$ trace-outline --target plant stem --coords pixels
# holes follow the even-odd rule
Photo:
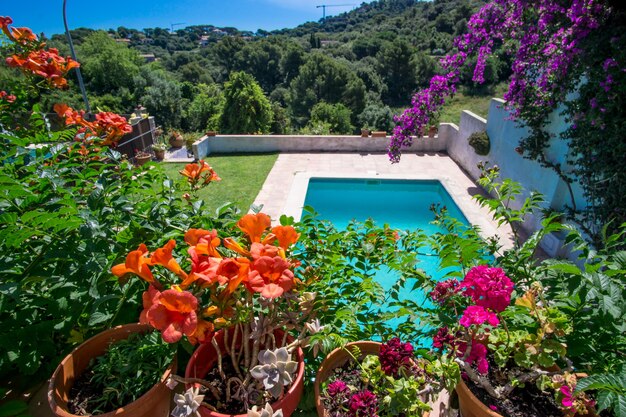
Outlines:
[[[171,377],[174,381],[185,384],[199,384],[206,388],[211,392],[213,396],[217,401],[221,401],[221,393],[213,386],[208,382],[199,378],[184,378],[174,374],[172,374]]]
[[[211,342],[213,346],[215,349],[218,359],[218,369],[221,377],[225,379],[225,375],[223,371],[223,360],[221,351],[217,342],[215,338],[212,338]]]

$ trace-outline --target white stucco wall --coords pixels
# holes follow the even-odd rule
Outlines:
[[[353,136],[306,136],[284,135],[219,135],[211,137],[205,136],[194,143],[193,150],[195,158],[200,159],[212,153],[225,153],[248,152],[256,153],[269,152],[371,152],[379,153],[388,151],[389,138],[380,138]],[[447,145],[447,138],[443,137],[415,139],[412,146],[406,152],[445,152]]]

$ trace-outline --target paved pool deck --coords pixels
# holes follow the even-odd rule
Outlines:
[[[299,220],[305,197],[309,178],[314,177],[370,178],[375,179],[434,179],[440,181],[470,222],[481,229],[483,237],[497,236],[504,250],[513,246],[512,233],[508,227],[499,227],[486,208],[481,207],[472,196],[483,193],[482,189],[446,154],[439,153],[417,154],[403,154],[401,161],[396,164],[391,164],[386,154],[335,153],[282,153],[278,157],[254,203],[256,205],[263,205],[262,211],[270,216],[275,224],[283,213]]]

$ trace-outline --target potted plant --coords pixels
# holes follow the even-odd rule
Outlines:
[[[299,263],[289,257],[291,247],[297,242],[299,235],[292,226],[276,226],[272,228],[269,216],[260,213],[244,215],[237,223],[238,236],[220,239],[216,230],[189,229],[183,237],[188,246],[188,273],[172,255],[177,242],[171,240],[163,247],[150,253],[144,244],[127,255],[126,262],[113,267],[113,273],[122,279],[128,273],[139,276],[150,285],[143,295],[144,308],[140,321],[160,330],[165,341],[175,343],[186,337],[189,342],[200,345],[188,363],[184,379],[173,375],[172,380],[186,384],[187,393],[177,397],[178,407],[173,411],[176,416],[190,415],[196,412],[203,416],[243,415],[257,407],[265,407],[269,402],[272,409],[288,417],[295,411],[303,390],[304,359],[301,347],[311,345],[310,335],[321,330],[319,322],[314,319],[313,307],[315,294],[304,292],[304,283],[293,274]],[[152,275],[151,266],[165,267],[167,274]]]
[[[162,142],[159,142],[152,145],[152,149],[154,153],[157,160],[161,161],[163,160],[165,156],[165,151],[169,148],[166,144]]]
[[[184,138],[182,134],[176,130],[171,130],[170,133],[170,137],[169,142],[172,147],[177,148],[181,148],[185,143]]]
[[[170,390],[165,384],[176,368],[174,351],[166,344],[162,343],[149,325],[143,324],[128,324],[107,330],[89,339],[65,357],[55,371],[49,383],[48,400],[53,413],[60,417],[71,417],[84,415],[99,414],[106,417],[111,416],[146,417],[163,414],[169,410],[170,402]]]
[[[543,297],[544,289],[537,281],[514,292],[514,283],[502,269],[482,265],[471,268],[462,280],[452,278],[437,283],[430,295],[437,306],[437,316],[443,318],[441,325],[433,339],[433,345],[446,369],[441,375],[451,383],[458,382],[457,388],[461,412],[464,417],[481,416],[521,416],[532,415],[551,416],[585,414],[592,411],[594,402],[582,392],[574,393],[578,378],[567,356],[567,347],[560,338],[572,331],[566,313],[555,304]]]
[[[369,137],[370,133],[370,131],[369,127],[365,126],[365,127],[361,129],[361,137],[365,137],[363,138]]]
[[[383,138],[384,138],[387,136],[387,132],[385,131],[372,131],[371,133],[371,137],[374,138],[378,137]]]
[[[408,417],[428,416],[430,408],[428,404],[430,396],[435,392],[433,379],[429,376],[428,369],[430,365],[426,360],[415,357],[413,346],[409,343],[403,343],[396,337],[385,343],[366,341],[349,343],[345,346],[334,350],[325,358],[317,374],[314,387],[317,412],[319,417],[347,417],[351,416],[386,417],[399,416]]]
[[[137,165],[140,166],[144,165],[146,163],[152,159],[152,155],[148,152],[144,150],[142,151],[138,151],[135,155],[135,160]]]

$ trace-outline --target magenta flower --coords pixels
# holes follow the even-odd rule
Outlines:
[[[429,295],[433,300],[441,305],[445,304],[448,299],[456,293],[458,292],[459,285],[459,281],[455,279],[449,279],[437,283],[433,291],[431,291]]]
[[[433,338],[433,347],[441,350],[447,345],[454,346],[454,342],[455,338],[452,334],[450,334],[447,325],[439,329],[437,333]]]
[[[471,349],[469,354],[464,360],[468,363],[476,365],[478,372],[486,375],[490,367],[486,358],[487,354],[487,350],[486,346],[474,340],[472,342]],[[467,344],[464,342],[459,343],[459,348],[457,352],[457,356],[461,358],[465,356],[467,348]]]
[[[399,338],[395,337],[390,340],[386,343],[381,344],[379,355],[379,359],[381,364],[381,368],[387,376],[397,376],[400,368],[404,365],[408,365],[413,355],[413,346],[409,343],[402,343]]]
[[[459,322],[462,325],[467,328],[473,325],[480,325],[486,322],[492,326],[495,327],[499,325],[499,320],[496,314],[488,310],[481,306],[473,305],[466,308]]]
[[[328,395],[331,397],[336,397],[340,395],[344,394],[350,391],[349,387],[347,385],[344,381],[340,380],[336,380],[328,385],[327,390]]]
[[[563,385],[560,389],[561,394],[563,395],[562,404],[564,407],[568,407],[568,408],[573,406],[573,398],[571,390],[569,386],[565,385]]]
[[[350,416],[355,417],[378,417],[378,405],[376,396],[368,390],[364,390],[355,394],[350,398],[349,402],[349,406]]]
[[[514,286],[513,282],[507,277],[501,268],[494,268],[484,265],[480,265],[472,268],[467,274],[461,284],[461,288],[464,288],[463,294],[470,297],[477,305],[496,312],[502,312],[510,303],[511,296]]]

